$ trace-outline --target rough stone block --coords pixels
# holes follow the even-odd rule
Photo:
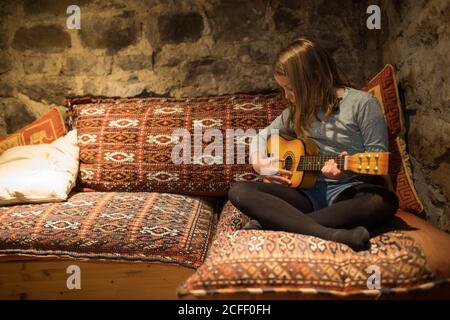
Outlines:
[[[71,45],[70,35],[64,31],[63,27],[56,25],[39,25],[28,28],[24,27],[19,28],[16,32],[12,44],[13,48],[17,50],[31,50],[41,52],[61,52],[70,47]]]
[[[1,52],[0,55],[0,74],[5,73],[9,71],[13,68],[12,63],[13,65],[13,62],[9,55],[5,52]]]
[[[239,57],[241,62],[246,63],[255,63],[266,64],[270,65],[273,61],[274,57],[274,54],[272,54],[271,50],[268,50],[269,44],[265,42],[255,42],[250,44],[246,44],[240,47],[239,52]]]
[[[93,0],[75,0],[77,1],[69,0],[60,0],[56,1],[52,0],[25,0],[23,3],[23,8],[26,15],[28,17],[47,15],[56,16],[65,16],[67,15],[66,11],[68,6],[73,5],[77,5],[81,8],[85,5],[91,3]]]
[[[142,55],[138,54],[140,55],[128,55],[120,56],[115,59],[115,63],[123,70],[132,71],[141,70],[145,69],[150,70],[152,69],[152,55]]]
[[[0,97],[11,97],[13,94],[13,87],[7,82],[0,82]]]
[[[158,18],[158,22],[160,37],[161,44],[171,43],[192,42],[196,42],[202,35],[204,27],[202,16],[200,14],[193,12],[188,13],[179,13],[171,15],[163,15]]]
[[[7,48],[8,40],[8,33],[7,28],[3,26],[0,23],[0,49],[5,49]]]
[[[23,62],[24,73],[29,74],[42,73],[55,75],[59,74],[60,68],[60,64],[57,60],[49,58],[42,56],[25,56]]]
[[[58,105],[63,105],[65,97],[73,94],[72,85],[69,80],[62,77],[47,77],[36,80],[26,80],[21,82],[18,87],[19,92],[20,92],[27,96],[31,99],[35,101],[40,101],[48,103],[52,103]]]
[[[282,8],[280,8],[275,11],[273,18],[277,32],[285,33],[286,32],[291,32],[298,33],[299,27],[301,20],[297,17],[296,17],[292,11]]]
[[[227,72],[228,65],[225,61],[217,60],[210,58],[203,59],[197,60],[187,63],[185,67],[185,74],[184,84],[202,83],[200,79],[205,76],[212,77],[223,77]]]
[[[256,0],[254,1],[245,1],[241,2],[223,1],[217,4],[213,9],[210,15],[213,34],[214,39],[217,41],[237,41],[242,40],[245,36],[250,35],[254,37],[264,37],[268,30],[268,26],[263,17],[267,3],[264,1]]]
[[[410,131],[408,137],[409,137],[410,151],[424,164],[431,167],[437,165],[448,152],[450,145],[450,123],[444,120],[439,118],[435,115],[431,115],[417,114],[411,121]]]
[[[82,42],[85,47],[92,49],[107,49],[109,53],[114,53],[135,43],[140,35],[140,25],[134,18],[134,12],[128,12],[128,11],[120,16],[116,16],[108,19],[92,19],[84,22],[80,32]]]
[[[99,57],[90,55],[73,55],[67,57],[62,68],[62,74],[71,76],[75,75],[102,76],[107,75],[111,73],[112,63],[112,58],[108,56],[103,56]]]
[[[4,117],[4,121],[7,129],[5,133],[11,133],[21,128],[27,124],[30,123],[36,119],[36,116],[30,112],[27,108],[25,104],[18,100],[14,98],[5,98],[0,100],[0,108],[3,112]]]

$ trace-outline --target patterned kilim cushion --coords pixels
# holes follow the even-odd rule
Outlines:
[[[11,134],[1,137],[0,138],[0,154],[1,154],[8,149],[18,146],[50,143],[63,136],[67,133],[66,127],[63,119],[58,109],[54,108],[47,113],[30,124],[19,130]]]
[[[376,97],[382,107],[389,130],[389,142],[391,154],[389,164],[389,168],[392,186],[399,198],[399,207],[413,213],[419,213],[423,211],[423,205],[418,196],[413,183],[411,168],[404,138],[404,123],[400,100],[399,98],[396,79],[393,66],[388,64],[383,69],[380,73],[375,76],[363,90],[370,92]]]
[[[0,255],[22,254],[36,256],[57,256],[101,260],[144,261],[157,261],[165,263],[173,263],[193,268],[198,267],[203,261],[215,230],[217,220],[213,203],[201,198],[181,195],[160,193],[146,193],[86,192],[74,194],[65,203],[53,203],[0,207]]]
[[[226,195],[231,182],[242,180],[261,180],[255,174],[248,160],[250,136],[231,136],[229,129],[256,130],[266,127],[286,108],[278,94],[274,93],[250,95],[241,94],[187,99],[171,98],[125,98],[121,99],[77,98],[67,99],[66,103],[72,110],[74,127],[78,129],[80,146],[80,187],[100,191],[152,191],[204,195]],[[186,143],[186,151],[192,146],[194,139],[200,139],[207,129],[217,129],[223,140],[217,140],[221,154],[213,153],[213,157],[204,157],[192,147],[191,152],[190,163],[174,164],[171,157],[174,146]],[[171,134],[177,129],[186,129],[190,139],[182,139]],[[203,150],[212,144],[205,136],[199,146]],[[198,136],[194,129],[194,126],[200,128]]]
[[[335,296],[366,295],[375,295],[392,292],[402,292],[418,288],[428,288],[434,285],[435,276],[430,269],[424,254],[415,240],[402,231],[393,231],[371,238],[371,250],[355,252],[345,245],[311,236],[291,233],[260,230],[239,230],[249,219],[228,201],[222,212],[211,249],[204,263],[178,290],[179,296],[190,295],[199,296],[220,293],[249,293],[292,292],[312,294],[330,294]],[[379,271],[381,276],[380,289],[368,287],[368,278],[375,270]],[[369,285],[378,285],[371,280]]]

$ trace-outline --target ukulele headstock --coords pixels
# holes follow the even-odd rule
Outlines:
[[[347,157],[347,170],[352,171],[356,173],[362,174],[383,175],[388,175],[389,165],[389,156],[390,152],[369,152],[365,153],[358,153]]]

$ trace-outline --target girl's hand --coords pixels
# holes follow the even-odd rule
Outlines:
[[[321,170],[323,174],[326,178],[338,180],[343,177],[344,172],[338,169],[337,167],[337,163],[332,159],[328,161],[327,161]],[[345,156],[349,154],[346,152],[342,152],[341,151],[340,156]]]
[[[258,163],[258,173],[266,178],[272,182],[277,183],[283,183],[288,185],[292,184],[290,179],[292,175],[291,171],[283,169],[278,169],[277,165],[279,161],[284,161],[284,159],[280,159],[277,157],[269,157],[264,159],[260,159]]]

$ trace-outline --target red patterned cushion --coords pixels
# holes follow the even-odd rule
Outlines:
[[[227,194],[231,182],[242,180],[259,180],[247,158],[250,138],[234,140],[234,159],[227,158],[226,139],[227,129],[258,129],[266,127],[286,107],[277,93],[250,95],[241,94],[187,99],[171,98],[135,98],[111,99],[91,98],[69,99],[65,102],[71,107],[74,118],[74,127],[78,129],[80,148],[80,177],[78,185],[83,188],[99,191],[151,191],[223,196]],[[191,164],[174,164],[171,158],[172,148],[181,141],[175,140],[171,136],[175,129],[187,129],[191,136],[190,146],[194,138],[194,123],[201,123],[203,133],[210,128],[219,129],[225,142],[220,144],[223,156],[222,164],[205,165],[207,158],[196,163],[194,158]],[[239,144],[243,144],[245,149],[244,164],[237,164]],[[203,149],[210,143],[203,142]],[[192,148],[192,156],[196,151]],[[231,160],[231,164],[227,164],[227,160]]]
[[[378,296],[391,293],[403,293],[417,289],[428,289],[439,286],[441,282],[431,270],[424,253],[414,239],[403,231],[378,232],[380,235],[371,238],[371,250],[355,252],[346,245],[300,234],[262,230],[240,230],[249,219],[228,201],[222,212],[212,246],[204,263],[177,291],[180,296],[192,295],[201,296],[212,294],[231,294],[242,293],[253,294],[276,293],[294,293],[343,297],[352,296]],[[373,266],[379,268],[380,280],[379,287],[368,287],[369,276],[374,274]]]
[[[214,233],[217,220],[214,210],[214,204],[201,198],[182,195],[162,193],[146,193],[84,192],[73,194],[65,203],[51,203],[0,207],[0,256],[5,255],[57,256],[97,260],[140,261],[156,261],[166,263],[173,263],[193,268],[200,266],[204,259]]]
[[[384,67],[382,71],[373,78],[363,90],[370,92],[376,97],[382,107],[389,130],[390,157],[389,166],[392,187],[399,197],[399,206],[403,209],[415,213],[419,213],[423,211],[423,206],[417,193],[414,186],[409,158],[406,148],[404,137],[405,130],[402,110],[397,87],[397,83],[393,66],[388,64]]]

